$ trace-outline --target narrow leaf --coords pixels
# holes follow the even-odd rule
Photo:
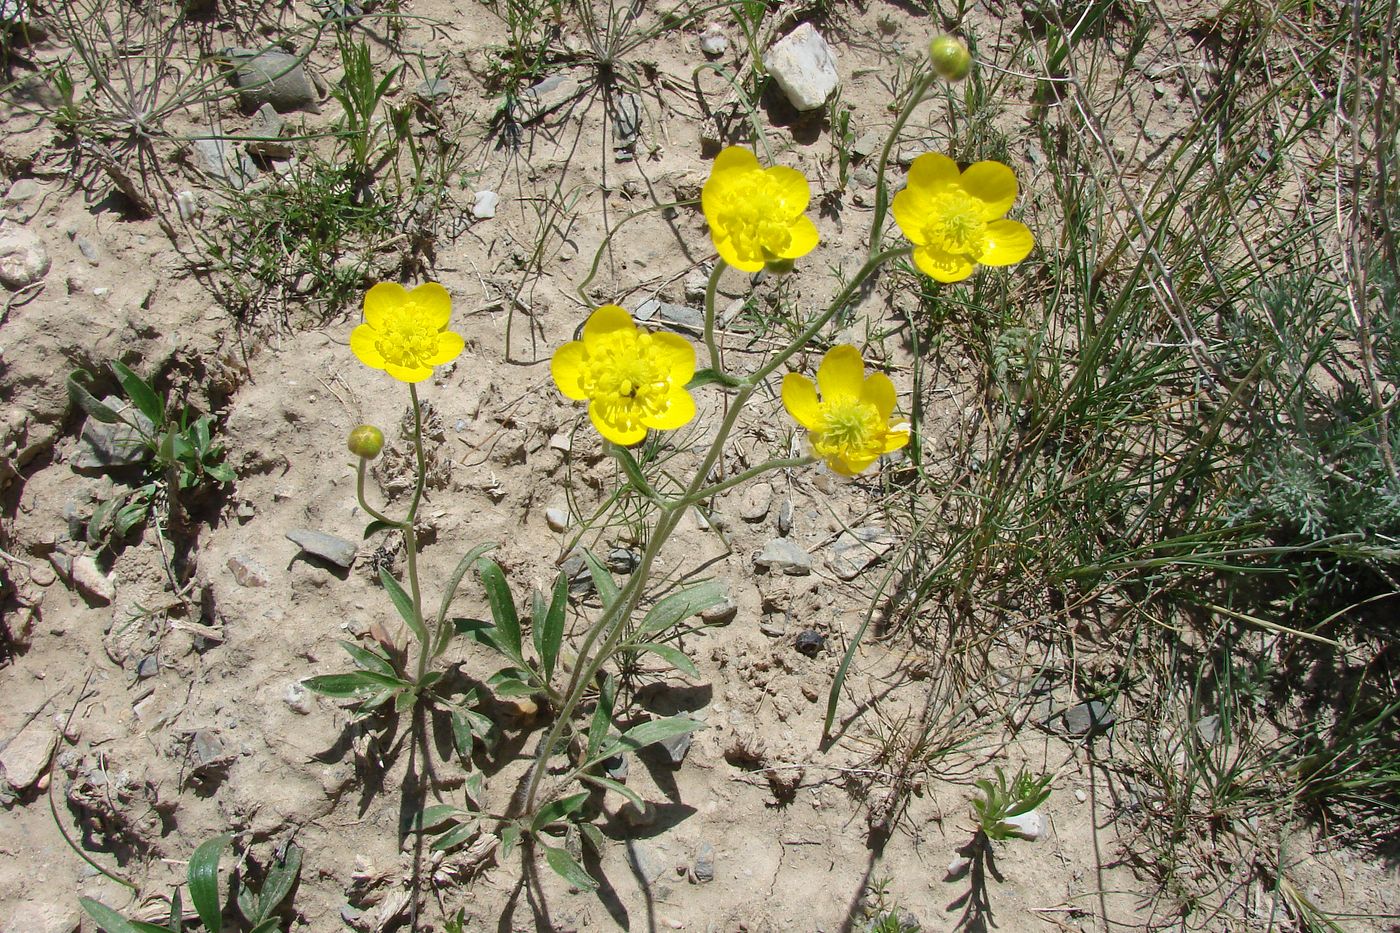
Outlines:
[[[665,632],[683,620],[724,601],[726,595],[724,587],[716,581],[707,581],[671,594],[657,602],[646,615],[635,634],[638,639]]]
[[[556,578],[552,598],[541,625],[537,624],[535,634],[536,642],[546,681],[552,678],[563,638],[568,602],[568,576],[561,572]]]
[[[222,851],[232,838],[231,834],[225,833],[210,839],[198,847],[188,863],[188,887],[192,903],[205,929],[211,933],[220,933],[222,926],[222,915],[218,889],[218,868]]]
[[[139,921],[129,921],[115,911],[96,901],[85,897],[79,897],[80,906],[87,912],[105,933],[170,933],[164,927]]]
[[[527,682],[528,672],[514,668],[507,668],[492,676],[487,682],[487,686],[499,697],[503,698],[529,696],[539,692],[539,687]]]
[[[426,807],[419,815],[415,827],[421,831],[428,830],[445,822],[449,819],[459,820],[463,810],[450,804],[439,804]]]
[[[521,635],[517,611],[508,584],[501,568],[493,561],[484,558],[478,565],[482,582],[485,588],[493,619],[503,645],[514,658],[521,658]]]
[[[510,823],[502,829],[500,836],[500,861],[503,862],[508,859],[519,841],[521,831],[519,825],[515,823]]]
[[[477,820],[472,820],[460,824],[447,831],[433,841],[429,848],[433,851],[444,851],[468,841],[480,833],[479,826]]]
[[[302,861],[302,850],[293,844],[287,847],[284,860],[279,861],[269,870],[258,898],[258,922],[263,922],[271,918],[274,912],[284,899],[288,896],[298,877]]]
[[[338,641],[349,654],[357,666],[367,671],[373,671],[390,676],[395,676],[396,673],[391,663],[385,658],[373,651],[364,648],[350,641],[342,639]]]
[[[605,608],[611,606],[618,598],[619,590],[609,570],[602,564],[589,551],[584,551],[583,554],[595,586]]]
[[[615,700],[615,682],[611,676],[605,676],[595,710],[589,727],[587,760],[594,760],[598,757],[597,753],[610,729]]]
[[[250,929],[248,933],[279,933],[280,918],[274,917],[269,917]]]
[[[373,520],[366,525],[362,533],[362,539],[367,539],[373,535],[383,531],[399,529],[401,526],[393,523],[380,520]]]
[[[302,685],[314,692],[337,699],[349,699],[377,690],[388,688],[391,694],[411,686],[393,677],[366,671],[349,673],[316,676],[302,680]]]
[[[110,365],[122,386],[124,393],[142,414],[158,427],[166,422],[165,403],[147,382],[119,360],[113,360]]]
[[[537,833],[549,825],[564,819],[580,808],[590,795],[587,791],[554,800],[547,804],[538,811],[531,823],[530,829],[532,833]]]
[[[618,794],[634,804],[640,811],[645,805],[643,798],[625,784],[610,778],[599,775],[586,773],[580,775],[582,780]]]
[[[82,369],[77,369],[67,376],[67,387],[70,400],[90,416],[103,423],[114,424],[123,422],[118,412],[97,399],[79,380],[89,381],[93,378],[90,373]]]
[[[704,368],[696,371],[693,377],[686,385],[686,390],[692,390],[717,383],[730,387],[736,387],[741,384],[735,378],[719,372],[711,368]]]
[[[845,653],[837,669],[829,692],[822,733],[825,737],[830,735],[841,693],[848,671],[873,616],[873,612],[867,612],[861,624],[852,637]]]
[[[599,828],[592,823],[581,823],[580,827],[583,837],[589,844],[596,854],[602,855],[605,843],[605,837]]]
[[[658,655],[669,664],[691,677],[699,677],[699,671],[695,664],[679,649],[671,645],[656,643],[646,643],[634,646],[638,652],[650,652]]]
[[[598,889],[598,883],[562,847],[542,846],[545,851],[546,860],[550,868],[567,882],[577,888],[583,890],[592,891]]]
[[[174,933],[183,933],[183,903],[180,889],[176,887],[173,891],[171,899],[168,929]]]
[[[450,642],[454,630],[444,624],[448,612],[466,573],[479,559],[485,553],[495,548],[495,543],[485,542],[468,551],[457,564],[448,580],[448,584],[444,591],[437,617],[438,644],[434,648],[433,656],[436,657],[442,653]]]
[[[422,645],[426,645],[428,641],[427,632],[423,622],[417,615],[411,598],[395,578],[391,574],[386,566],[381,566],[379,572],[381,582],[398,612]]]
[[[647,722],[634,727],[610,742],[593,757],[597,759],[605,759],[621,752],[636,751],[662,740],[693,731],[703,727],[704,723],[684,716],[674,716]]]

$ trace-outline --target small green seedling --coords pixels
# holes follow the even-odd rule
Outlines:
[[[1009,818],[1023,815],[1035,809],[1049,797],[1051,776],[1045,774],[1035,778],[1024,767],[1008,785],[1004,771],[998,765],[995,769],[997,784],[982,778],[975,782],[983,796],[971,802],[979,823],[978,830],[989,840],[1004,841],[1015,837],[1018,832],[1016,827],[1006,822]]]
[[[290,893],[298,878],[303,852],[294,845],[288,847],[284,856],[270,868],[260,890],[255,891],[231,877],[229,884],[235,891],[238,908],[251,933],[275,933],[282,928],[275,911]],[[189,895],[205,933],[221,933],[224,924],[218,885],[219,863],[223,850],[234,836],[226,833],[204,842],[189,860],[187,876]],[[80,905],[105,933],[184,933],[183,906],[180,889],[176,888],[170,899],[170,912],[167,926],[124,918],[116,911],[91,898],[79,898]]]

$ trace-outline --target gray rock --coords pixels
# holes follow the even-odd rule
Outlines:
[[[616,573],[629,574],[635,570],[640,562],[640,556],[636,551],[625,548],[612,548],[608,553],[605,563],[608,568]]]
[[[49,270],[51,261],[43,242],[36,234],[26,228],[6,221],[0,223],[0,284],[13,291],[28,287],[43,279]]]
[[[835,55],[829,45],[810,23],[804,23],[773,45],[764,57],[764,65],[794,107],[801,112],[821,108],[839,84]]]
[[[747,487],[740,508],[740,515],[743,520],[749,522],[760,522],[766,517],[772,502],[773,492],[771,485],[765,482],[760,482]]]
[[[413,91],[413,96],[421,102],[428,104],[439,103],[450,99],[454,92],[454,88],[451,82],[442,77],[431,77],[419,83]]]
[[[72,905],[44,903],[37,899],[18,902],[9,912],[4,925],[0,930],[4,933],[79,933],[81,921],[78,908]]]
[[[91,417],[87,418],[80,432],[77,450],[71,462],[73,468],[80,471],[102,471],[142,465],[151,457],[151,451],[144,439],[154,433],[154,424],[142,413],[115,396],[107,396],[101,402],[131,423],[108,424]]]
[[[702,621],[710,625],[726,625],[732,622],[736,616],[738,607],[732,598],[726,595],[720,602],[700,612],[699,616]]]
[[[813,629],[807,629],[799,633],[794,643],[795,649],[800,653],[810,658],[815,658],[825,645],[826,637],[823,633]]]
[[[787,619],[785,615],[768,613],[762,616],[759,622],[759,629],[762,634],[774,638],[781,638],[787,633]]]
[[[687,330],[698,334],[704,331],[704,316],[703,312],[684,306],[661,301],[653,297],[640,303],[635,311],[634,316],[639,321],[647,322],[656,317],[662,323]]]
[[[175,201],[177,213],[182,222],[188,223],[193,221],[201,212],[201,206],[197,197],[192,190],[183,190],[176,194]]]
[[[479,220],[489,219],[495,217],[500,200],[498,195],[492,190],[482,190],[475,192],[473,204],[470,210],[473,217]]]
[[[703,301],[707,289],[709,276],[712,270],[708,264],[702,264],[688,273],[683,280],[683,289],[687,301]]]
[[[637,94],[623,93],[615,96],[614,125],[614,148],[631,148],[635,143],[641,130],[641,99]]]
[[[290,159],[293,154],[293,148],[290,143],[282,138],[285,125],[285,121],[270,103],[265,103],[259,107],[250,124],[247,135],[251,137],[245,144],[246,151],[251,155],[272,159]]]
[[[258,174],[256,166],[241,156],[230,140],[220,137],[196,139],[193,146],[194,163],[196,168],[211,179],[227,185],[236,190],[243,190]]]
[[[706,842],[702,842],[697,850],[693,866],[693,873],[696,880],[701,883],[707,883],[713,881],[715,876],[715,851],[713,846]]]
[[[544,515],[548,527],[553,531],[558,532],[562,532],[566,530],[568,526],[568,514],[564,509],[558,508],[546,508]]]
[[[663,876],[669,866],[669,862],[662,853],[652,846],[635,840],[627,841],[628,859],[637,875],[648,885],[653,884]]]
[[[235,555],[230,557],[225,564],[239,586],[251,588],[259,588],[266,587],[270,581],[270,574],[260,563],[244,555]]]
[[[207,769],[227,762],[232,756],[228,751],[224,742],[216,731],[201,728],[190,735],[190,751],[196,769]]]
[[[723,55],[728,49],[728,41],[722,29],[717,23],[707,28],[699,40],[699,46],[703,54],[711,58],[716,58]]]
[[[675,766],[681,765],[691,747],[693,740],[693,734],[688,732],[659,741],[656,745],[664,751],[669,762]]]
[[[518,112],[521,119],[527,123],[535,121],[579,96],[580,88],[577,82],[565,75],[555,75],[546,78],[521,94],[518,105]]]
[[[858,161],[867,158],[880,150],[884,142],[884,137],[876,131],[868,131],[856,139],[851,146],[851,155]]]
[[[790,499],[785,498],[779,506],[776,522],[776,526],[779,536],[786,537],[791,531],[795,510],[793,503]]]
[[[4,197],[3,205],[13,218],[21,223],[27,222],[37,211],[41,201],[42,189],[33,178],[19,178],[11,184]]]
[[[8,785],[17,792],[22,792],[34,785],[47,770],[58,737],[57,732],[47,720],[41,717],[35,717],[0,752],[0,771]]]
[[[354,543],[337,536],[317,531],[305,529],[295,529],[286,533],[286,537],[300,547],[306,552],[348,570],[352,565],[356,555],[357,547]]]
[[[626,782],[629,771],[629,759],[627,755],[621,754],[604,760],[601,764],[605,776],[619,782]]]
[[[159,661],[157,656],[153,654],[148,654],[139,661],[135,672],[138,680],[142,680],[156,676],[159,672]]]
[[[841,580],[852,580],[886,553],[896,542],[883,528],[876,526],[865,526],[843,532],[834,544],[832,553],[827,557],[827,564]]]
[[[100,254],[95,244],[86,237],[80,234],[75,234],[72,240],[88,263],[93,266],[98,266],[100,259]]]
[[[234,65],[233,79],[239,93],[240,106],[248,113],[253,113],[265,104],[270,104],[280,113],[305,109],[316,111],[316,93],[300,58],[279,50],[272,49],[259,52],[250,50],[232,50],[227,53]]]
[[[757,568],[793,576],[805,576],[811,573],[813,565],[812,557],[796,543],[787,538],[777,538],[769,541],[760,552],[754,556],[754,563]]]
[[[111,603],[115,596],[115,587],[111,576],[102,572],[93,556],[85,554],[73,559],[71,567],[71,581],[79,593],[93,603],[103,605]]]
[[[1064,711],[1061,718],[1063,730],[1070,735],[1079,736],[1094,735],[1105,731],[1116,722],[1116,715],[1108,704],[1100,700],[1092,700],[1087,702],[1077,704]]]
[[[586,561],[580,551],[574,549],[559,565],[560,570],[565,573],[569,581],[569,591],[576,596],[581,596],[593,591],[595,587]]]
[[[1222,733],[1221,718],[1217,713],[1200,718],[1195,724],[1195,730],[1200,740],[1206,744],[1214,744],[1218,742]]]

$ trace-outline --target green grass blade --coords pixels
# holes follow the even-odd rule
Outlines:
[[[232,834],[225,833],[215,837],[200,845],[191,858],[188,867],[188,886],[192,903],[205,929],[211,933],[220,933],[222,926],[222,913],[218,890],[218,871],[220,858],[224,847],[232,840]]]

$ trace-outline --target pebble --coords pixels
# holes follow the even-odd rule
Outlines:
[[[764,65],[797,111],[806,111],[821,108],[840,83],[834,51],[810,23],[803,23],[771,47],[764,57]]]
[[[562,532],[566,530],[568,526],[568,514],[564,509],[558,508],[549,508],[545,510],[545,519],[548,526],[552,531],[558,532]]]
[[[175,196],[175,204],[179,218],[186,223],[192,222],[201,212],[201,207],[198,198],[192,190],[182,190]]]
[[[713,881],[715,876],[715,849],[710,843],[704,842],[698,847],[694,861],[693,872],[695,880],[701,883],[707,883]]]
[[[948,864],[946,869],[945,880],[952,881],[959,879],[968,871],[971,865],[971,859],[965,856],[958,855],[954,857]]]
[[[470,209],[473,218],[480,220],[494,218],[499,205],[500,199],[497,193],[488,189],[475,192],[473,204]]]
[[[1077,801],[1081,803],[1087,802],[1088,796],[1086,792],[1083,789],[1077,788],[1074,791],[1074,795]]]
[[[746,491],[741,505],[740,514],[742,519],[748,522],[760,522],[766,517],[771,506],[773,491],[771,485],[765,482],[760,482],[749,487]]]
[[[1022,814],[1005,818],[1002,822],[1003,825],[1012,827],[1015,834],[1026,841],[1036,841],[1045,833],[1045,818],[1039,810],[1035,809]]]
[[[5,925],[2,929],[3,933],[79,933],[81,921],[77,907],[66,904],[56,904],[44,903],[37,899],[19,901],[8,914]]]
[[[1052,720],[1052,726],[1058,720],[1064,731],[1071,735],[1082,736],[1097,734],[1105,731],[1116,722],[1116,717],[1109,704],[1099,700],[1091,700],[1074,706],[1064,711],[1062,716]]]
[[[150,419],[116,396],[106,396],[101,402],[135,424],[119,422],[108,424],[91,417],[85,420],[80,431],[78,448],[70,464],[77,470],[105,471],[144,464],[152,454],[144,438],[155,431]]]
[[[436,76],[424,80],[415,87],[413,95],[418,101],[429,104],[444,101],[450,98],[454,92],[454,88],[451,82],[444,78]]]
[[[826,638],[824,634],[813,629],[807,629],[798,634],[795,640],[794,647],[800,653],[810,658],[814,658],[824,647]]]
[[[780,505],[777,515],[776,526],[779,536],[786,537],[791,531],[795,512],[794,505],[791,499],[785,498]]]
[[[196,139],[193,146],[194,165],[197,169],[214,180],[223,183],[236,190],[243,190],[258,173],[257,167],[248,159],[241,157],[234,145],[227,139],[220,137]]]
[[[628,852],[628,859],[635,871],[647,885],[655,883],[666,871],[669,861],[650,844],[630,839],[627,844]],[[624,815],[630,807],[635,809],[630,802],[623,808]]]
[[[732,622],[737,614],[738,606],[727,594],[720,602],[701,611],[699,616],[704,623],[711,625],[726,625]]]
[[[79,251],[91,266],[98,266],[100,259],[100,255],[96,246],[87,238],[79,234],[74,234],[73,240]]]
[[[13,790],[21,792],[34,785],[47,771],[50,759],[57,741],[58,733],[47,720],[37,717],[28,723],[0,752],[0,769],[3,773],[4,779]]]
[[[266,587],[270,581],[270,574],[262,565],[250,558],[243,555],[234,555],[229,558],[226,565],[238,585],[243,587],[254,588]]]
[[[693,742],[693,734],[688,732],[659,741],[656,745],[665,751],[668,761],[674,766],[681,766]]]
[[[842,532],[833,546],[833,550],[827,559],[827,564],[841,580],[852,580],[886,553],[894,545],[894,539],[880,526],[866,526]]]
[[[1202,742],[1208,744],[1216,744],[1221,736],[1221,718],[1217,713],[1200,718],[1195,724],[1195,731]]]
[[[616,573],[629,574],[635,570],[640,562],[640,556],[636,551],[625,548],[612,548],[608,553],[605,563],[608,568]]]
[[[38,199],[42,192],[37,182],[31,178],[19,178],[13,182],[4,197],[4,206],[14,219],[23,224],[34,216],[39,206]]]
[[[708,264],[702,264],[687,274],[683,281],[683,290],[687,301],[702,302],[707,289],[709,276],[712,270]]]
[[[851,147],[851,154],[856,161],[862,160],[872,155],[883,146],[884,138],[880,133],[872,130],[863,134],[855,140]]]
[[[544,79],[521,94],[518,103],[518,114],[525,123],[533,122],[577,97],[580,91],[579,84],[565,75],[554,75]]]
[[[655,318],[668,325],[685,329],[698,334],[704,331],[704,313],[686,306],[660,301],[654,297],[640,303],[634,313],[635,320],[649,321]]]
[[[299,110],[316,110],[316,93],[300,59],[283,51],[272,49],[261,51],[236,49],[225,52],[234,64],[234,82],[238,89],[240,104],[245,112],[252,113],[268,103],[280,112]]]
[[[111,575],[102,572],[93,556],[85,554],[74,559],[71,566],[71,580],[76,589],[91,602],[101,605],[111,603],[115,596],[115,586]]]
[[[777,538],[769,541],[760,552],[753,556],[755,567],[776,573],[780,572],[792,576],[805,576],[811,573],[813,565],[812,556],[794,542],[787,538]]]
[[[312,709],[312,698],[310,693],[299,681],[293,681],[287,684],[283,694],[283,700],[292,711],[304,715],[309,714]]]
[[[152,654],[148,654],[139,661],[135,672],[137,680],[141,680],[148,679],[155,676],[159,673],[159,661],[156,655]]]
[[[294,153],[292,146],[288,141],[282,139],[285,122],[271,103],[264,103],[257,110],[249,126],[247,135],[255,138],[247,140],[244,147],[249,154],[269,159],[290,159]]]
[[[0,222],[0,284],[13,291],[25,288],[43,279],[49,270],[51,261],[42,240],[27,228],[7,222]]]
[[[605,776],[619,782],[625,783],[629,772],[629,757],[623,753],[604,760],[601,764]]]
[[[699,47],[703,54],[711,58],[723,56],[728,49],[728,40],[719,24],[711,24],[699,38]]]
[[[348,570],[352,565],[356,555],[357,548],[354,543],[337,536],[317,531],[305,529],[294,529],[286,533],[286,537],[300,547],[306,552]]]

